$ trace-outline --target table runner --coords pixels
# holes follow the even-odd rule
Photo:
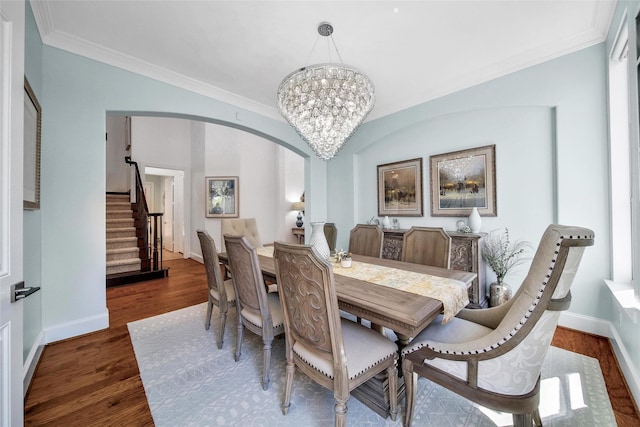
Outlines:
[[[352,261],[352,268],[343,268],[338,262],[330,262],[335,274],[401,290],[428,297],[441,301],[443,305],[443,323],[447,322],[469,303],[468,293],[466,284],[462,281],[399,269],[361,262]],[[273,246],[268,246],[257,249],[258,255],[273,257]]]

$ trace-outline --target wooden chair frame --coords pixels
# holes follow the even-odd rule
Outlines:
[[[296,367],[317,383],[333,391],[335,402],[335,426],[345,426],[348,402],[350,391],[382,372],[386,372],[389,378],[390,416],[394,421],[397,414],[397,347],[392,343],[392,356],[382,360],[358,374],[350,377],[343,335],[343,328],[338,305],[332,268],[328,262],[320,256],[312,246],[305,246],[276,242],[274,254],[275,264],[279,287],[279,294],[285,320],[287,364],[285,394],[283,404],[283,414],[287,414],[290,405],[291,389],[294,373]],[[307,348],[312,358],[332,367],[333,377],[324,373],[293,349]],[[358,325],[364,332],[378,334],[362,326]]]
[[[240,359],[244,327],[262,338],[263,342],[263,370],[262,385],[264,390],[268,389],[270,379],[269,375],[271,363],[271,355],[272,343],[275,336],[284,334],[284,327],[282,323],[274,325],[273,314],[269,305],[266,287],[263,278],[256,250],[249,242],[245,236],[236,236],[224,235],[231,274],[236,295],[236,308],[238,313],[236,349],[234,356],[235,362]],[[251,322],[247,316],[251,314],[256,318],[262,319],[260,326]]]
[[[407,262],[444,268],[450,268],[451,250],[451,237],[445,232],[443,228],[435,227],[412,227],[409,231],[405,233],[403,237],[402,256],[402,261]]]
[[[197,230],[197,234],[200,242],[207,280],[208,288],[208,296],[207,315],[205,325],[206,330],[210,329],[211,318],[214,304],[219,310],[218,330],[216,336],[216,342],[218,349],[222,348],[227,315],[229,307],[235,307],[235,294],[228,295],[226,286],[222,275],[221,268],[214,240],[205,230]],[[218,300],[212,291],[218,294]]]
[[[357,224],[350,232],[349,247],[348,251],[354,254],[381,258],[383,246],[384,234],[381,228],[377,225]]]

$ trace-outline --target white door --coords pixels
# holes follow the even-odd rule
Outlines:
[[[174,224],[174,182],[173,177],[164,177],[164,193],[163,230],[163,248],[172,252],[174,251],[174,234],[173,230]]]
[[[174,252],[184,253],[184,236],[185,232],[184,219],[184,172],[179,172],[174,178]]]
[[[24,24],[25,2],[0,1],[0,104],[0,314],[0,426],[23,426],[23,359],[22,350],[23,342],[22,333],[23,301],[11,303],[11,286],[23,280],[23,220],[22,216],[23,202],[23,127],[24,71]]]
[[[157,212],[155,208],[154,193],[154,183],[149,181],[148,181],[144,183],[144,187],[145,197],[149,211],[150,213],[154,213]]]

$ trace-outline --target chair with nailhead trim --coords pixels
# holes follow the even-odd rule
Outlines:
[[[393,421],[397,417],[398,375],[397,368],[398,346],[386,337],[372,329],[340,317],[336,288],[332,267],[317,251],[314,247],[275,242],[274,257],[280,300],[284,315],[286,342],[286,374],[282,407],[283,414],[287,414],[290,406],[292,385],[296,368],[318,384],[332,390],[335,402],[334,409],[334,426],[339,427],[346,425],[347,405],[351,391],[375,376],[386,373],[389,398],[389,415]]]
[[[417,336],[402,352],[402,366],[406,387],[406,407],[404,425],[410,427],[415,404],[418,374],[486,408],[513,414],[514,426],[542,425],[538,410],[541,367],[555,331],[561,311],[569,307],[571,299],[570,289],[585,247],[593,245],[594,232],[585,228],[551,224],[543,235],[527,275],[514,297],[505,304],[484,310],[463,309],[455,318],[445,324],[438,318]]]

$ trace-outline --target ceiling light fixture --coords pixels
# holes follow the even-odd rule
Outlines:
[[[321,36],[330,37],[341,63],[328,63],[305,66],[288,75],[279,86],[277,94],[279,111],[289,123],[312,149],[317,156],[324,160],[332,159],[351,136],[373,108],[375,101],[374,86],[367,75],[343,63],[332,35],[333,27],[327,23],[321,23],[317,30]]]

